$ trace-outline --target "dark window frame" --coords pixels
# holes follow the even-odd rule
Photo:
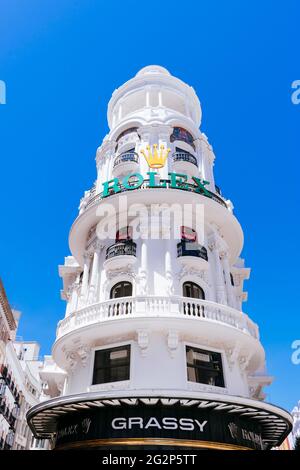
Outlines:
[[[110,292],[110,299],[114,299],[126,297],[131,297],[133,293],[133,284],[129,281],[120,281],[111,287]],[[125,285],[129,285],[131,289],[130,294],[115,296],[113,296],[113,290],[120,286],[123,291],[125,290]]]
[[[202,287],[192,281],[187,281],[183,283],[182,287],[183,297],[188,298],[198,299],[201,300],[205,300],[205,293]],[[202,298],[200,295],[199,297],[190,295],[185,295],[187,294],[186,289],[189,288],[191,289],[191,294],[195,289],[199,289],[199,292],[202,293]]]
[[[225,389],[225,380],[224,373],[223,360],[222,353],[216,351],[212,351],[186,345],[186,362],[187,378],[188,382],[198,383],[200,384],[220,387]],[[202,360],[204,361],[193,359],[193,362],[189,362],[188,354],[191,350],[194,352],[207,356],[211,356],[209,361]],[[195,377],[195,380],[191,379],[190,374],[193,373]]]
[[[127,344],[114,347],[95,350],[93,368],[92,385],[99,385],[108,383],[112,383],[122,381],[126,381],[130,380],[131,354],[131,344]],[[125,350],[127,351],[127,355],[125,359],[120,358],[118,363],[112,364],[111,353]],[[121,374],[119,379],[117,378],[118,374]]]
[[[132,241],[133,237],[133,227],[131,226],[123,226],[125,227],[121,227],[117,230],[115,240],[116,243],[121,242]],[[122,233],[123,231],[123,235]],[[124,234],[125,233],[127,234]]]

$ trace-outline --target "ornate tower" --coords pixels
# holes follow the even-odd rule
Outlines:
[[[86,191],[80,203],[79,214],[71,228],[69,241],[71,253],[59,269],[63,282],[62,298],[67,302],[65,318],[59,322],[52,354],[54,363],[49,367],[49,357],[42,373],[45,391],[52,398],[29,410],[28,421],[37,438],[56,437],[56,448],[122,448],[132,446],[167,448],[266,449],[279,444],[291,430],[291,417],[286,411],[264,402],[263,387],[272,382],[265,370],[265,354],[259,339],[258,327],[242,309],[242,304],[248,297],[242,286],[250,271],[239,256],[243,246],[243,233],[230,201],[226,200],[214,180],[213,168],[215,156],[206,136],[199,130],[202,115],[200,103],[193,89],[160,66],[148,66],[114,92],[108,106],[108,120],[110,131],[96,152],[97,178],[91,190]]]

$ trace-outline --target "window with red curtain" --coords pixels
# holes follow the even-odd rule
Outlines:
[[[132,240],[132,227],[128,226],[119,229],[116,234],[116,242]]]
[[[181,226],[181,236],[182,240],[190,241],[192,242],[196,242],[197,238],[197,234],[195,230],[191,228],[185,226]]]

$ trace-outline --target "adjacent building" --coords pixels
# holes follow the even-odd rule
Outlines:
[[[24,450],[32,448],[32,434],[26,420],[26,412],[39,402],[41,391],[41,383],[39,377],[38,370],[42,363],[39,359],[39,344],[36,342],[26,342],[16,336],[20,316],[20,312],[11,309],[5,291],[2,281],[0,279],[0,450]]]
[[[243,231],[233,211],[233,205],[223,194],[214,177],[215,154],[206,136],[201,130],[202,110],[198,97],[192,88],[160,66],[147,66],[114,92],[108,106],[109,133],[96,153],[97,179],[80,202],[79,213],[71,228],[69,239],[71,254],[58,269],[63,282],[62,297],[66,302],[65,317],[59,322],[52,352],[41,372],[44,392],[49,399],[33,407],[27,414],[28,422],[37,439],[51,438],[56,449],[122,449],[126,448],[177,449],[269,449],[282,443],[291,430],[292,420],[288,412],[265,401],[264,387],[273,382],[265,368],[265,352],[260,341],[258,325],[243,310],[243,303],[248,299],[243,285],[251,273],[240,257],[243,246]]]

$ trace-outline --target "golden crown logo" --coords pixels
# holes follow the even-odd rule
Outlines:
[[[152,148],[153,148],[152,152],[151,149],[150,144],[146,146],[147,153],[143,150],[142,149],[140,153],[143,155],[147,162],[150,168],[158,169],[162,168],[165,164],[169,153],[172,150],[168,148],[166,150],[163,144],[160,145],[159,150],[159,152],[157,148],[158,146],[157,144],[153,144]]]

